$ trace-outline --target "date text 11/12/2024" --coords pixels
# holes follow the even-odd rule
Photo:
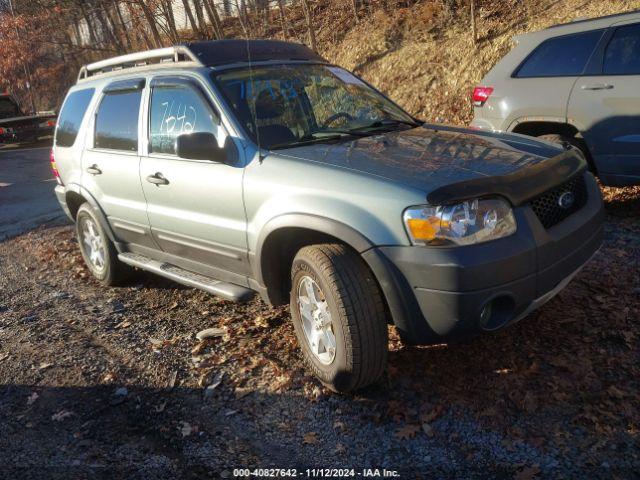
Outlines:
[[[279,478],[277,477],[290,478],[355,478],[359,477],[366,478],[400,478],[401,476],[399,472],[395,470],[372,468],[367,468],[359,470],[353,469],[327,468],[316,468],[300,470],[296,469],[283,469],[271,468],[263,469],[260,468],[256,469],[233,469],[233,478],[247,478],[251,477],[266,478]]]

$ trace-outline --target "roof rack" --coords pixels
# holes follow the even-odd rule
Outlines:
[[[185,62],[200,66],[204,65],[200,61],[189,48],[183,45],[174,46],[129,54],[108,59],[89,64],[81,67],[78,77],[78,81],[113,71],[143,66],[156,63],[156,64],[172,62],[174,63]]]
[[[557,27],[561,27],[569,25],[579,24],[581,23],[595,21],[606,19],[610,19],[627,15],[636,14],[640,13],[640,9],[637,9],[629,11],[592,18],[578,18],[571,21],[554,25],[547,27],[547,30],[552,29]]]

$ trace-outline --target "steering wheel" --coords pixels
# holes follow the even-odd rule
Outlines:
[[[337,120],[341,118],[343,118],[350,121],[355,119],[354,118],[353,116],[346,112],[338,112],[334,114],[333,114],[326,119],[322,126],[324,128],[328,127]]]

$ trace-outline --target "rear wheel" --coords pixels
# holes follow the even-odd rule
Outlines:
[[[387,315],[382,295],[373,275],[360,256],[345,245],[337,244],[324,244],[305,247],[298,252],[292,266],[291,313],[298,341],[306,362],[315,375],[330,389],[340,392],[351,391],[373,383],[381,377],[386,367],[388,346]]]
[[[84,203],[79,207],[76,219],[76,231],[80,249],[83,258],[92,275],[104,285],[117,285],[123,282],[130,276],[132,269],[118,260],[115,247],[104,231],[95,213],[88,203]]]

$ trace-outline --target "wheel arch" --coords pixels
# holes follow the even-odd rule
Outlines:
[[[335,220],[314,215],[302,214],[287,214],[276,217],[265,225],[258,239],[254,254],[254,277],[259,285],[263,298],[273,305],[281,305],[288,302],[288,294],[290,279],[290,268],[297,251],[304,246],[320,243],[343,243],[359,253],[366,251],[374,246],[370,240],[350,226]]]
[[[119,251],[119,244],[103,210],[95,199],[87,189],[77,184],[71,184],[67,186],[65,194],[65,200],[70,213],[74,221],[76,220],[78,210],[83,203],[87,203],[91,206],[101,225],[101,226],[109,238]]]
[[[577,127],[570,123],[550,120],[524,120],[513,125],[510,131],[535,137],[546,134],[557,134],[574,137],[581,132]]]

